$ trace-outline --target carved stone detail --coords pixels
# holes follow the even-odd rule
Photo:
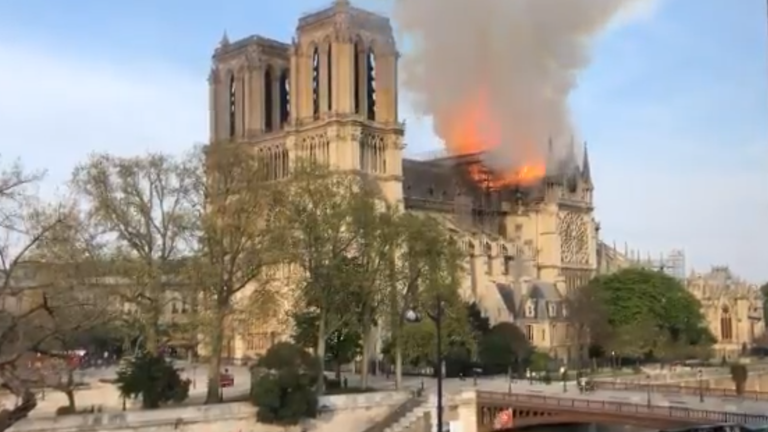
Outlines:
[[[580,213],[574,212],[563,212],[558,215],[557,228],[561,244],[561,262],[564,264],[589,264],[589,230],[588,225]]]
[[[326,163],[330,161],[330,140],[328,134],[324,131],[303,136],[300,141],[298,149],[301,155],[315,161]]]

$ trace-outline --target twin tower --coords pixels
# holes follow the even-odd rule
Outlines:
[[[225,35],[214,53],[210,78],[210,143],[233,142],[250,144],[267,167],[268,174],[273,180],[287,176],[292,162],[298,158],[310,158],[339,169],[361,170],[377,177],[387,198],[396,201],[402,200],[402,156],[404,127],[398,118],[397,62],[399,57],[389,19],[352,6],[346,0],[336,0],[330,7],[300,18],[294,40],[289,44],[258,36],[230,42]]]

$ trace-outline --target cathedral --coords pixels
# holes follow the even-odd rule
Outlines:
[[[334,169],[363,171],[377,180],[386,199],[411,212],[430,213],[448,227],[466,252],[467,270],[462,293],[467,300],[476,302],[492,323],[508,321],[518,324],[534,346],[565,362],[582,355],[568,340],[573,340],[564,299],[567,293],[589,280],[598,268],[598,224],[593,217],[593,188],[587,151],[564,170],[525,187],[498,187],[481,177],[491,177],[477,154],[417,160],[404,158],[404,126],[398,114],[398,53],[390,19],[337,0],[328,8],[300,17],[293,41],[282,42],[255,35],[234,42],[223,36],[213,55],[210,76],[210,143],[230,141],[250,144],[262,160],[268,161],[272,179],[287,177],[292,160],[306,157],[326,163]],[[225,350],[225,356],[237,359],[256,357],[286,332],[276,328],[235,329]]]

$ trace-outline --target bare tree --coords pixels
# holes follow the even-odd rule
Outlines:
[[[189,288],[180,283],[183,267],[181,261],[190,251],[194,212],[187,199],[195,181],[195,174],[188,161],[161,154],[150,154],[139,157],[123,158],[98,153],[76,168],[73,175],[72,186],[78,197],[90,210],[89,217],[98,231],[102,243],[109,246],[110,272],[116,281],[121,281],[122,288],[119,294],[125,302],[135,307],[148,353],[157,353],[161,342],[160,337],[161,319],[167,305],[175,299],[173,293]]]
[[[37,399],[32,388],[35,383],[35,371],[27,360],[38,353],[44,352],[54,336],[59,333],[75,331],[83,326],[86,320],[81,317],[62,319],[70,311],[82,306],[82,299],[71,291],[63,288],[55,281],[63,279],[63,275],[59,273],[56,278],[46,277],[49,264],[43,251],[58,247],[58,243],[63,240],[65,232],[75,232],[78,228],[75,208],[64,204],[46,205],[37,199],[35,187],[43,176],[39,173],[28,173],[17,164],[0,171],[0,378],[4,387],[20,398],[21,403],[13,409],[0,409],[0,430],[6,430],[19,420],[27,416],[37,405]]]
[[[254,315],[267,321],[275,303],[274,281],[280,266],[285,260],[285,231],[274,216],[280,184],[267,181],[268,166],[254,156],[252,149],[235,144],[221,143],[210,146],[198,154],[199,159],[193,191],[191,198],[197,214],[198,251],[190,262],[191,284],[200,288],[199,326],[206,338],[206,344],[209,350],[208,388],[206,400],[211,403],[219,400],[219,377],[227,322],[237,322],[246,326],[254,325]]]

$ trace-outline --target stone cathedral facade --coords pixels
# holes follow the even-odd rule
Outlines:
[[[268,164],[272,179],[287,177],[293,159],[311,158],[341,170],[359,170],[377,179],[387,201],[401,204],[406,211],[430,213],[445,224],[466,251],[467,270],[462,294],[469,300],[476,302],[493,323],[508,321],[517,323],[536,347],[566,362],[581,356],[568,322],[565,295],[591,278],[598,267],[597,248],[599,226],[593,217],[593,187],[587,153],[558,168],[558,175],[549,175],[529,187],[490,187],[477,177],[479,157],[469,156],[415,160],[403,158],[404,126],[398,115],[398,53],[389,19],[337,0],[328,8],[299,18],[294,39],[287,43],[255,35],[231,42],[225,35],[213,54],[210,76],[210,143],[229,141],[248,143]],[[224,355],[236,359],[253,358],[264,352],[272,343],[289,335],[287,326],[270,323],[233,326]],[[380,344],[379,336],[369,343]]]

